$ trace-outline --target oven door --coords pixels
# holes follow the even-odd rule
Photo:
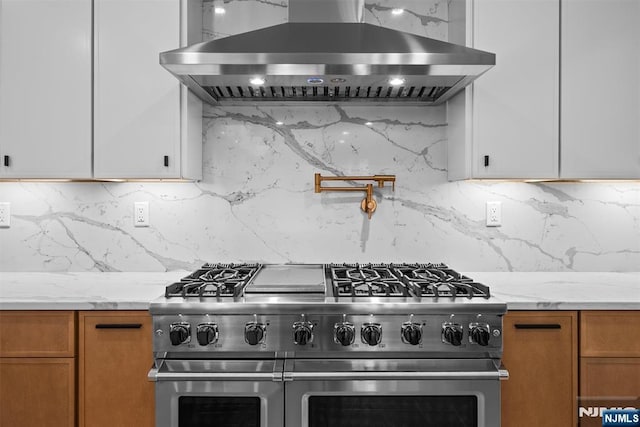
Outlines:
[[[464,360],[442,359],[434,360],[396,359],[376,360],[287,360],[284,373],[286,408],[286,425],[301,427],[350,427],[354,426],[387,427],[500,427],[500,379],[508,378],[507,372],[495,366],[492,360]]]
[[[152,369],[149,373],[149,379],[156,382],[155,390],[156,400],[156,427],[208,427],[213,426],[274,427],[283,425],[284,391],[282,379],[283,360],[163,360],[158,368]]]

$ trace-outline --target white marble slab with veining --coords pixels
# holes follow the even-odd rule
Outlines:
[[[507,302],[509,310],[640,310],[640,272],[613,273],[591,272],[512,272],[508,273],[482,272],[469,272],[468,276],[481,283],[488,285],[492,294],[503,301]]]
[[[0,273],[0,309],[5,310],[147,310],[150,301],[163,295],[165,286],[186,275],[187,271],[174,271],[169,273],[5,273]],[[494,272],[473,272],[465,274],[477,281],[489,285],[493,295],[507,303],[509,310],[640,310],[640,273],[608,273],[524,272],[516,273]]]
[[[346,102],[333,104],[216,106],[206,105],[203,112],[203,180],[191,183],[161,182],[0,182],[0,202],[11,202],[11,227],[0,229],[0,275],[4,272],[113,272],[194,270],[205,262],[315,263],[320,262],[445,262],[459,271],[627,272],[640,270],[640,184],[636,182],[566,183],[535,183],[491,181],[448,182],[448,124],[446,106],[384,106]],[[203,38],[208,41],[288,21],[289,0],[205,0],[203,7]],[[365,0],[364,21],[446,41],[449,30],[449,0]],[[392,174],[397,176],[395,192],[388,187],[373,190],[379,206],[371,220],[359,209],[363,194],[325,192],[314,193],[314,173],[326,175],[361,175]],[[134,228],[133,207],[139,201],[150,202],[150,227]],[[487,201],[502,202],[502,227],[485,227]]]
[[[174,271],[166,273],[151,272],[109,273],[4,273],[0,273],[0,310],[147,310],[150,301],[163,295],[165,286],[189,274],[185,271]]]

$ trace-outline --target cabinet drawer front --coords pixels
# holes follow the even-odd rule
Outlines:
[[[590,397],[594,396],[601,397],[621,396],[636,397],[640,396],[640,358],[583,358],[580,359],[580,395],[583,397]]]
[[[580,351],[581,357],[640,357],[640,340],[631,338],[640,336],[640,312],[610,311],[581,311],[580,330],[581,347]]]
[[[75,426],[75,358],[0,358],[0,426],[30,426],[71,427]]]
[[[74,313],[70,311],[5,311],[0,313],[0,357],[75,357],[75,320]]]

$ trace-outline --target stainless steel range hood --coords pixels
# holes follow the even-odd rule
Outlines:
[[[289,0],[289,23],[283,24],[161,53],[160,63],[206,102],[213,104],[241,104],[261,102],[324,101],[346,101],[433,104],[442,103],[469,84],[495,64],[494,54],[407,33],[364,23],[364,0]]]

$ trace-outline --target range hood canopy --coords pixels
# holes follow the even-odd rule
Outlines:
[[[495,64],[494,54],[391,29],[363,23],[364,0],[290,0],[289,18],[291,22],[161,53],[160,63],[206,102],[213,104],[244,104],[248,102],[337,101],[395,102],[402,103],[437,104],[445,101],[465,87]]]

